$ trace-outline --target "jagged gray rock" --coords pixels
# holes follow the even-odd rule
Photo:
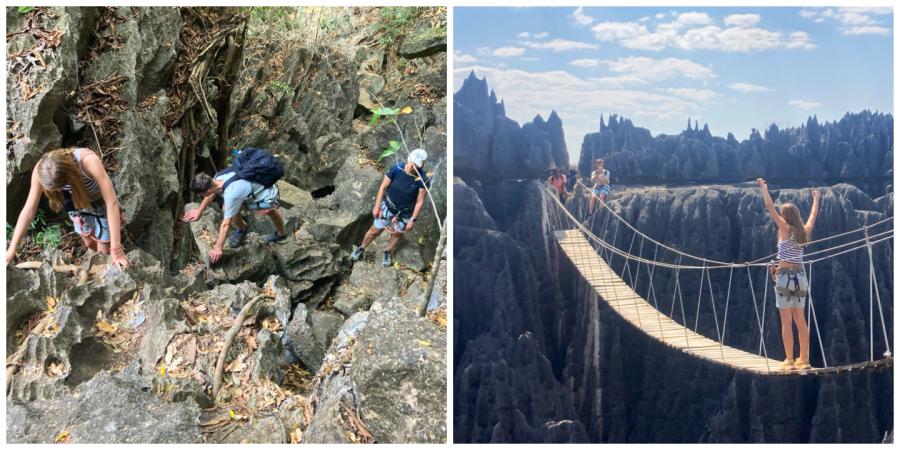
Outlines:
[[[110,444],[115,443],[202,443],[199,422],[200,409],[192,399],[174,403],[166,402],[155,395],[142,389],[139,381],[126,375],[115,375],[107,371],[103,371],[89,381],[81,385],[71,393],[49,400],[32,401],[26,405],[15,401],[8,403],[7,416],[8,441],[12,443],[42,443],[53,442],[62,432],[67,432],[72,443]]]

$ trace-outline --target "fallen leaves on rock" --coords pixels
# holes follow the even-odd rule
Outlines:
[[[262,327],[272,332],[279,332],[283,330],[283,326],[277,317],[271,316],[267,316],[269,317],[264,318],[262,322]]]
[[[288,365],[282,366],[283,376],[282,386],[293,391],[304,393],[309,391],[314,376],[315,375],[298,364],[292,364]]]
[[[66,374],[67,370],[65,365],[62,361],[54,360],[47,366],[46,373],[49,377],[61,377]]]
[[[46,57],[52,49],[56,48],[61,44],[62,30],[51,29],[56,16],[46,7],[36,7],[27,14],[20,29],[6,35],[8,43],[13,38],[20,35],[28,35],[33,41],[32,45],[16,53],[9,55],[7,59],[7,74],[19,81],[23,80],[22,76],[35,68],[42,70],[46,68]]]
[[[108,347],[115,353],[123,356],[116,366],[122,366],[131,360],[133,355],[129,355],[140,342],[141,335],[140,330],[144,320],[143,303],[140,298],[140,291],[135,291],[131,298],[111,312],[108,318],[103,317],[102,311],[98,311],[94,328],[94,336],[102,343]]]
[[[53,440],[54,443],[66,444],[71,443],[72,439],[70,434],[68,430],[64,430],[58,434]]]
[[[447,330],[447,316],[446,305],[445,305],[437,309],[429,311],[427,314],[428,319],[434,323],[442,330]]]
[[[290,443],[293,444],[298,444],[302,442],[303,435],[303,431],[299,428],[294,428],[290,433]]]

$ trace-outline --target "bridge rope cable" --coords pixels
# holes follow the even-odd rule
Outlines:
[[[626,227],[643,237],[659,245],[668,250],[694,260],[708,263],[705,265],[684,266],[683,268],[698,270],[705,270],[719,268],[724,268],[741,267],[749,264],[753,266],[763,266],[769,263],[764,262],[777,254],[774,253],[768,256],[744,263],[739,263],[725,262],[701,257],[687,253],[666,245],[654,239],[639,231],[622,217],[610,208],[607,202],[599,202],[603,208],[620,222],[624,223]],[[860,228],[807,243],[806,245],[829,240],[852,233],[862,231],[873,226],[879,225],[893,219],[893,215],[872,224]],[[572,216],[573,221],[579,224],[578,228],[587,233],[591,239],[601,239],[581,224]],[[565,206],[560,203],[560,205],[566,214],[571,215]],[[828,251],[828,249],[822,251],[812,252],[816,254]],[[881,234],[887,233],[892,234],[893,229]],[[577,182],[586,188],[581,181]],[[861,246],[854,249],[860,249],[865,246]],[[815,260],[820,261],[828,257]],[[656,264],[665,266],[665,264],[658,263]],[[646,263],[647,259],[642,261]]]
[[[731,287],[732,287],[732,277],[734,269],[732,268],[729,272],[729,276],[727,292],[726,297],[725,307],[723,321],[721,341],[724,346],[725,331],[726,332],[727,319],[729,307]]]
[[[881,299],[877,284],[877,280],[874,268],[874,263],[873,252],[871,243],[867,243],[867,251],[869,263],[871,280],[870,285],[870,329],[874,328],[874,324],[871,316],[872,290],[874,289],[875,296],[877,300],[880,320],[884,338],[886,351],[885,355],[890,355],[891,351],[890,344],[884,318]],[[870,360],[874,360],[874,348],[870,352]],[[872,332],[870,332],[870,341],[873,340],[871,337]],[[874,347],[874,344],[870,344],[870,347]],[[868,233],[865,234],[868,238]]]
[[[828,366],[827,360],[825,354],[823,341],[821,333],[819,329],[817,318],[815,312],[812,293],[813,267],[811,263],[809,265],[809,288],[807,292],[807,298],[809,302],[809,314],[811,314],[815,328],[820,348],[823,366],[827,368]],[[810,323],[808,319],[806,323]]]
[[[681,310],[682,323],[687,324],[680,279],[681,270],[700,270],[700,277],[694,331],[698,331],[704,283],[707,283],[721,357],[725,360],[724,345],[734,268],[745,266],[760,335],[758,354],[765,357],[766,367],[770,371],[765,338],[765,329],[769,273],[764,273],[764,284],[761,313],[759,309],[750,267],[768,267],[770,263],[757,260],[741,263],[728,263],[694,256],[665,245],[642,233],[616,213],[604,202],[600,202],[607,213],[600,231],[602,238],[592,232],[596,225],[596,214],[591,215],[590,220],[578,221],[556,195],[552,197],[557,205],[554,222],[560,229],[567,221],[589,239],[588,243],[601,258],[612,264],[615,256],[623,257],[623,266],[618,276],[623,280],[628,272],[638,325],[643,330],[643,323],[637,301],[640,297],[636,293],[641,277],[641,265],[645,263],[648,276],[647,298],[651,299],[657,314],[660,336],[663,336],[662,319],[654,285],[654,277],[657,267],[666,267],[674,270],[674,282],[673,297],[669,317],[673,316],[676,297]],[[890,359],[891,352],[881,299],[874,268],[873,246],[893,238],[893,229],[871,234],[869,229],[891,221],[893,216],[881,220],[857,229],[809,242],[805,246],[838,238],[862,231],[864,238],[835,245],[806,255],[809,277],[812,281],[813,264],[858,250],[866,247],[869,265],[870,302],[870,362],[874,362],[874,309],[876,302],[886,350],[885,356]],[[718,314],[710,269],[730,268],[722,326],[719,327]],[[810,302],[807,314],[807,325],[811,322],[815,329],[824,367],[828,368],[823,339],[818,322],[811,293],[811,282],[806,297]],[[623,251],[615,245],[621,221],[632,233],[627,250]],[[675,256],[672,263],[665,263],[665,257],[659,258],[659,248],[672,252]],[[644,247],[648,241],[654,245],[653,259],[644,258]],[[604,238],[609,235],[610,217],[616,218],[612,244]],[[701,265],[684,265],[681,260],[685,257],[699,261]],[[637,236],[642,237],[637,255],[632,253]],[[688,327],[682,326],[687,343]],[[591,266],[594,258],[583,258]],[[808,258],[816,255],[824,255],[818,258]],[[637,265],[631,269],[632,260]]]
[[[674,268],[672,264],[652,261],[630,254],[630,250],[625,252],[597,236],[574,217],[568,209],[555,198],[559,207],[585,235],[610,252],[617,254],[623,258],[663,267]],[[768,266],[768,262],[719,263],[715,266],[703,265],[680,265],[681,269],[692,270],[705,270],[743,267],[748,265],[758,267]],[[601,203],[613,216],[620,219],[615,223],[624,222],[626,226],[639,235],[659,245],[665,249],[690,258],[699,259],[689,254],[675,250],[637,231],[622,218],[611,211],[605,203]],[[818,262],[838,256],[853,251],[865,248],[864,241],[861,245],[839,253],[827,255],[821,258],[812,260],[812,262]],[[875,244],[892,237],[893,229],[878,234],[885,237],[870,241]],[[819,251],[813,253],[823,253]],[[617,226],[616,233],[619,231]]]
[[[749,264],[746,267],[748,277],[749,287],[752,298],[758,326],[760,334],[760,348],[761,352],[766,358],[766,362],[767,370],[770,370],[768,362],[768,357],[763,336],[763,323],[757,303],[756,295],[753,286],[752,278]],[[768,276],[765,276],[766,280],[768,280]],[[765,297],[762,302],[765,303]],[[769,290],[766,287],[765,291]]]
[[[893,220],[893,216],[889,216],[871,224],[865,225],[862,227],[848,231],[811,241],[810,241],[800,246],[806,248],[816,244],[852,234],[862,232],[867,228],[871,229],[872,228]],[[777,257],[777,252],[749,262],[756,263],[771,259]]]

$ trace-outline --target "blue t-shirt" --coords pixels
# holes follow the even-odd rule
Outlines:
[[[430,186],[430,180],[424,170],[421,170],[421,174],[426,178],[423,180],[417,176],[406,173],[404,163],[398,163],[390,168],[386,174],[391,181],[387,191],[387,196],[390,200],[399,210],[403,211],[412,210],[417,199],[420,190]]]

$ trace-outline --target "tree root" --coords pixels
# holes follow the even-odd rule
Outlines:
[[[225,338],[225,344],[220,353],[217,362],[213,378],[213,384],[212,395],[214,399],[222,385],[224,367],[227,355],[251,308],[255,305],[257,301],[263,298],[275,298],[269,294],[260,294],[255,297],[246,304],[241,310],[235,319],[231,328]]]

